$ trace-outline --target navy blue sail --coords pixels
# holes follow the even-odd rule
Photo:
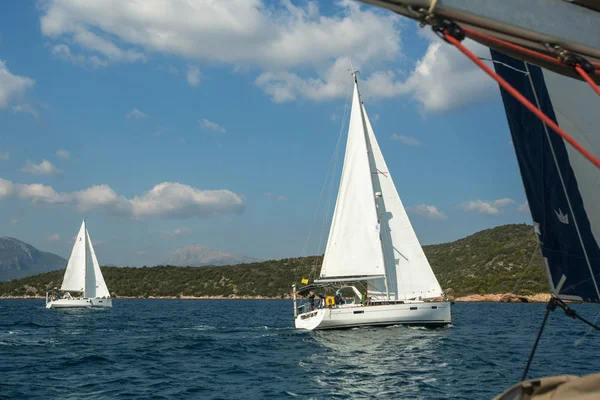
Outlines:
[[[501,89],[503,101],[519,166],[536,232],[538,236],[551,292],[564,299],[581,300],[587,302],[600,302],[600,171],[509,94]],[[600,99],[585,83],[515,59],[491,49],[495,70],[518,91],[596,156],[600,156]]]

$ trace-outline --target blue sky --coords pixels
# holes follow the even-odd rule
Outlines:
[[[498,88],[458,53],[411,22],[379,9],[353,2],[267,2],[240,0],[215,6],[198,2],[49,0],[0,2],[0,234],[17,238],[67,258],[84,214],[101,264],[154,265],[166,260],[173,249],[195,243],[258,258],[281,258],[301,255],[340,130],[345,103],[351,89],[348,56],[359,70],[361,93],[392,175],[422,244],[451,241],[488,227],[530,220]],[[317,253],[325,206],[321,203],[307,253]],[[483,47],[468,43],[479,55],[486,55]]]

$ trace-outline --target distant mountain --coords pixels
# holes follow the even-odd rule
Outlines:
[[[17,239],[9,237],[0,237],[0,281],[4,281],[14,279],[21,278],[55,270],[65,268],[66,264],[66,260],[59,256],[52,253],[41,251],[30,245]]]
[[[222,266],[248,263],[260,261],[260,260],[245,256],[225,252],[200,245],[191,245],[175,250],[169,259],[164,263],[165,265],[180,266],[192,266],[196,267],[203,266]]]

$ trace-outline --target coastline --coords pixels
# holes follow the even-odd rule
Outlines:
[[[456,302],[497,302],[520,303],[547,303],[550,298],[550,293],[540,293],[532,295],[517,295],[510,293],[504,293],[500,294],[484,294],[486,295],[474,294],[450,299]],[[150,296],[146,297],[136,296],[123,296],[113,297],[113,299],[173,299],[196,300],[213,300],[217,299],[224,300],[291,300],[291,296],[287,295],[283,297],[279,296],[274,297],[266,296],[245,296],[230,295],[226,296]],[[45,299],[45,296],[0,296],[0,300],[9,299]]]

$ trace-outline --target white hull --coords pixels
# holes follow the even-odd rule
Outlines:
[[[451,323],[451,306],[449,302],[420,302],[414,303],[363,306],[359,305],[343,305],[339,307],[317,309],[297,316],[295,320],[295,328],[310,330],[337,329],[364,326],[407,324],[430,326],[443,326]]]
[[[75,299],[61,299],[53,301],[48,301],[46,304],[46,308],[50,309],[51,308],[112,308],[112,299],[93,298],[77,298]]]

